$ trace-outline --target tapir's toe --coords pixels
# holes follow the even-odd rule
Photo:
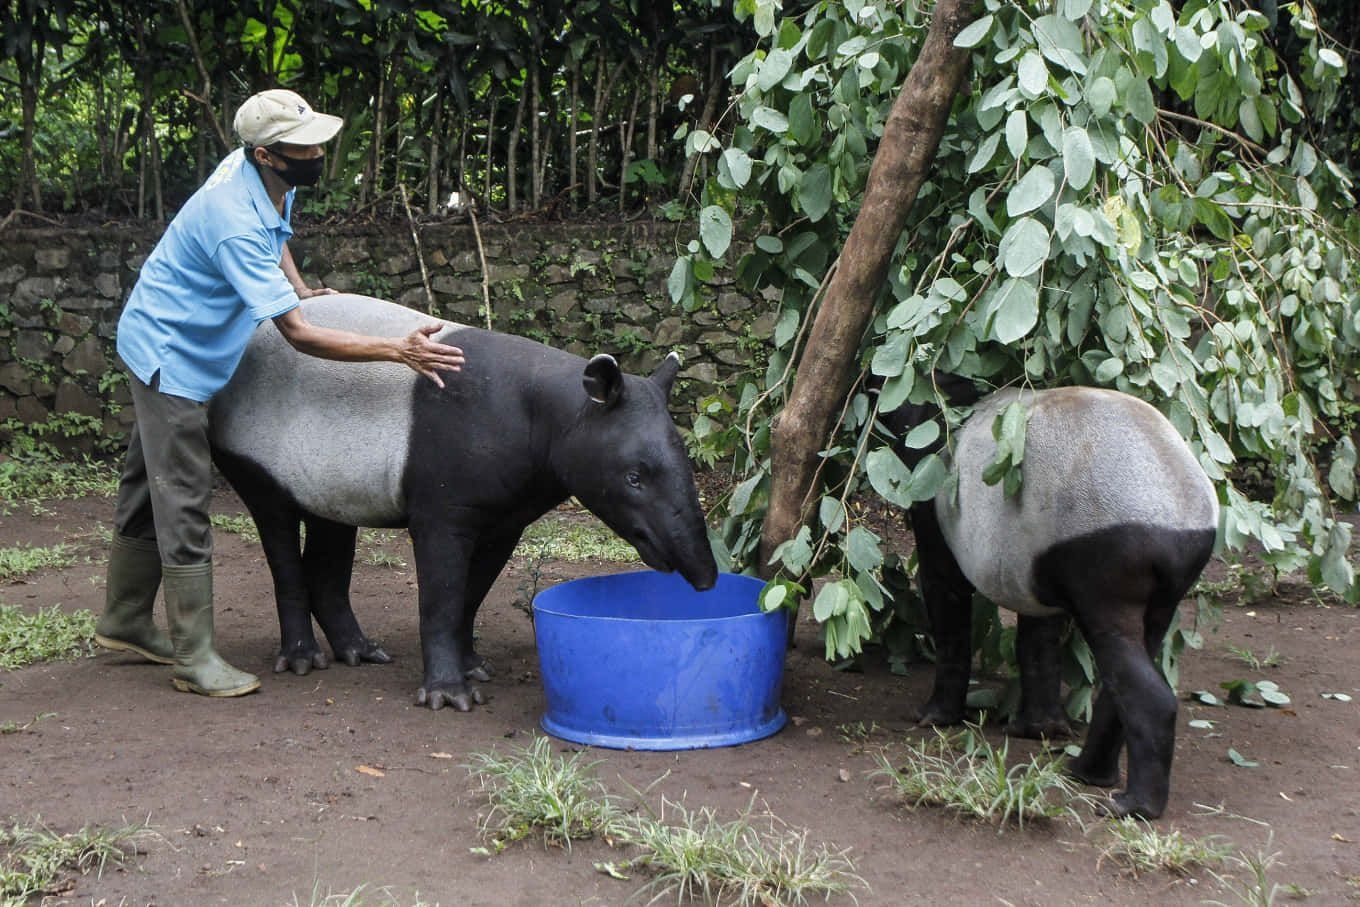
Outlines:
[[[336,650],[335,654],[337,659],[352,667],[357,666],[363,663],[388,664],[394,660],[381,646],[365,637],[361,641],[348,645]]]
[[[328,669],[330,662],[326,655],[318,649],[309,651],[297,650],[280,652],[276,659],[273,668],[274,673],[290,672],[298,676],[305,676],[314,668],[320,670]]]
[[[465,687],[461,684],[456,687],[436,687],[432,689],[423,686],[417,691],[416,705],[427,706],[432,710],[438,711],[447,705],[461,712],[469,712],[474,704],[482,704],[486,701],[480,690],[475,686]]]

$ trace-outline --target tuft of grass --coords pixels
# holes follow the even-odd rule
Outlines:
[[[74,833],[59,834],[47,828],[37,819],[31,824],[14,823],[8,829],[0,828],[0,907],[22,907],[33,897],[53,892],[62,878],[74,872],[85,874],[91,871],[101,874],[108,863],[121,864],[136,853],[139,840],[150,833],[147,826],[127,826],[116,829],[101,829],[88,826]]]
[[[1221,865],[1230,857],[1230,845],[1218,836],[1197,839],[1187,838],[1178,830],[1160,832],[1148,822],[1134,817],[1110,821],[1106,826],[1112,838],[1102,850],[1098,862],[1108,859],[1124,867],[1136,876],[1149,871],[1162,871],[1179,876],[1187,876],[1196,868],[1208,868]]]
[[[503,754],[495,752],[473,754],[467,768],[489,800],[489,811],[481,818],[479,832],[498,852],[511,842],[533,836],[541,836],[545,845],[569,846],[572,840],[588,839],[606,831],[618,812],[593,771],[598,762],[585,762],[583,750],[566,757],[553,755],[549,738],[536,735],[532,743]]]
[[[50,547],[23,546],[7,548],[0,548],[0,581],[6,582],[16,580],[45,569],[64,568],[77,562],[72,547],[63,543]]]
[[[950,734],[937,729],[932,736],[908,740],[902,767],[898,768],[884,751],[875,755],[880,767],[872,775],[886,777],[890,786],[914,809],[923,805],[940,807],[973,819],[997,824],[999,832],[1012,822],[1022,828],[1026,822],[1076,816],[1072,802],[1089,802],[1063,771],[1060,754],[1043,752],[1008,767],[1009,738],[999,747],[992,746],[974,725]]]
[[[807,904],[811,895],[826,900],[835,894],[848,893],[857,902],[853,888],[868,886],[856,873],[847,852],[809,844],[808,832],[789,829],[768,813],[760,825],[753,823],[750,807],[734,821],[720,822],[708,807],[693,811],[663,798],[661,815],[625,815],[610,826],[610,837],[643,851],[627,865],[657,873],[638,894],[651,893],[650,904],[672,895],[678,904],[701,898],[703,902],[776,907]]]
[[[252,518],[247,514],[236,514],[232,515],[220,514],[210,514],[210,522],[212,527],[241,536],[245,540],[251,542],[260,542],[260,537],[257,528]]]
[[[81,609],[69,614],[64,612],[56,604],[29,615],[15,606],[0,604],[0,670],[15,670],[40,661],[79,658],[92,654],[95,617],[90,611]]]
[[[1231,656],[1240,661],[1254,670],[1271,667],[1277,667],[1282,663],[1283,657],[1272,645],[1265,655],[1259,656],[1249,648],[1235,646],[1230,644],[1228,650]]]
[[[109,496],[116,493],[120,469],[120,465],[112,461],[96,461],[86,458],[78,460],[66,460],[55,458],[38,457],[25,460],[15,459],[0,463],[0,504],[31,503],[51,499],[72,499],[94,495]]]
[[[1289,890],[1270,880],[1270,871],[1279,864],[1279,852],[1249,854],[1244,851],[1228,860],[1241,870],[1245,870],[1245,880],[1232,878],[1211,870],[1211,874],[1239,903],[1253,907],[1273,907],[1278,897]],[[1221,902],[1209,902],[1220,907],[1228,907]]]
[[[376,889],[373,893],[378,900],[370,901],[367,893],[368,885],[362,885],[350,892],[337,894],[329,891],[322,893],[319,880],[314,885],[305,907],[369,907],[374,904],[378,907],[402,907],[406,903],[397,899],[388,887]],[[439,907],[438,902],[430,904],[422,900],[417,892],[414,900],[408,907]],[[299,901],[298,896],[294,893],[291,907],[303,907],[303,902]]]

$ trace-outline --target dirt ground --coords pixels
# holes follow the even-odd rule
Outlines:
[[[278,640],[269,575],[257,544],[218,531],[215,574],[219,648],[232,663],[261,674],[263,690],[240,700],[215,701],[174,691],[167,669],[111,653],[0,674],[0,723],[30,728],[0,736],[0,821],[41,821],[57,831],[148,822],[157,832],[126,867],[75,878],[53,905],[307,905],[320,893],[387,889],[397,904],[614,905],[629,903],[645,879],[615,880],[594,866],[628,856],[599,841],[577,843],[569,851],[521,841],[495,857],[476,854],[482,798],[465,767],[469,754],[529,744],[545,707],[530,622],[512,603],[526,579],[525,564],[515,561],[493,590],[479,623],[480,646],[496,670],[486,704],[469,713],[432,712],[412,704],[421,673],[413,567],[403,537],[382,541],[407,567],[358,565],[354,585],[355,610],[364,626],[397,660],[388,666],[334,667],[302,677],[269,673]],[[929,665],[898,677],[876,662],[858,673],[836,672],[823,661],[816,626],[805,611],[786,668],[782,699],[791,723],[772,738],[732,748],[664,753],[591,750],[603,782],[616,795],[649,787],[652,807],[664,797],[732,819],[753,802],[818,844],[846,849],[865,885],[854,890],[858,904],[1169,905],[1244,902],[1207,873],[1132,875],[1101,855],[1107,832],[1096,818],[1003,832],[928,810],[907,811],[871,775],[876,749],[900,747],[931,681]],[[1182,701],[1170,807],[1157,827],[1195,838],[1217,835],[1249,854],[1277,855],[1268,882],[1281,886],[1277,904],[1295,896],[1317,905],[1360,901],[1360,610],[1323,604],[1302,585],[1283,585],[1274,599],[1225,609],[1221,626],[1183,660],[1181,693],[1240,679],[1272,679],[1294,699],[1291,709],[1213,707]],[[113,509],[110,499],[87,498],[0,513],[0,546],[72,544],[88,562],[0,586],[0,602],[17,606],[101,610],[103,547]],[[637,565],[552,564],[540,584]],[[1281,655],[1280,666],[1253,671],[1230,653],[1230,646]],[[230,492],[219,493],[216,512],[243,512]],[[1229,747],[1260,764],[1243,768],[1228,761]],[[1011,753],[1023,757],[1035,744],[1015,740]],[[1351,694],[1350,703],[1321,696],[1327,691]],[[1241,867],[1226,868],[1233,880],[1247,881]],[[1207,717],[1211,731],[1187,726]]]

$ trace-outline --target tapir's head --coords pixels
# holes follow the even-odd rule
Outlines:
[[[554,452],[557,468],[571,493],[636,550],[648,567],[665,572],[678,571],[696,590],[705,591],[716,584],[717,569],[695,485],[692,467],[666,404],[680,363],[672,352],[649,379],[624,374],[613,356],[597,355],[587,363],[581,376],[587,399]]]

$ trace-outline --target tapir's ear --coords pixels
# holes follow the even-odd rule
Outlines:
[[[583,373],[583,386],[592,401],[611,407],[621,397],[624,385],[622,372],[616,360],[609,354],[598,354],[588,361]]]
[[[673,350],[665,358],[652,375],[650,379],[659,384],[665,395],[669,397],[673,383],[678,373],[680,366],[680,358]]]

